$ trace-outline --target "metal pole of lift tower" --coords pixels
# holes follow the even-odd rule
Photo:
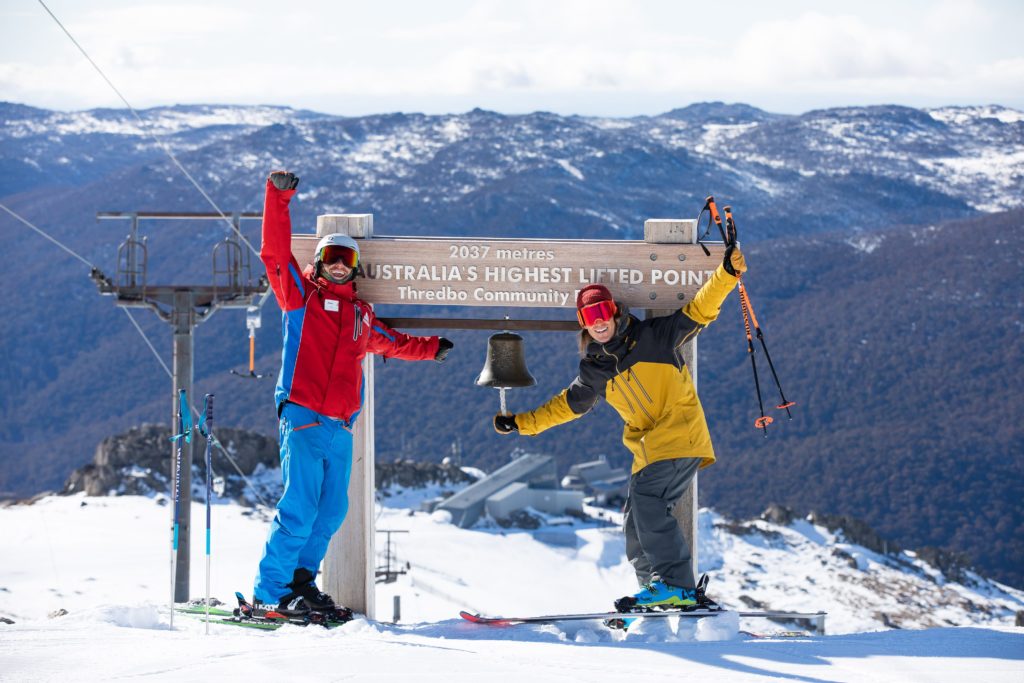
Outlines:
[[[173,348],[171,425],[174,425],[179,404],[179,391],[184,389],[191,402],[193,384],[194,328],[220,308],[250,308],[256,304],[256,298],[267,291],[267,281],[261,277],[254,285],[251,276],[251,257],[232,236],[215,245],[213,252],[213,285],[148,285],[147,280],[147,250],[145,241],[138,238],[138,219],[205,220],[225,220],[223,215],[215,213],[120,212],[101,212],[96,215],[101,219],[126,219],[131,221],[131,232],[119,248],[117,280],[113,281],[98,270],[93,270],[92,277],[101,294],[114,296],[116,305],[125,308],[145,308],[154,311],[160,319],[172,326]],[[174,602],[186,602],[189,595],[192,443],[181,439],[182,457],[178,522],[179,535],[174,582]],[[241,219],[262,219],[261,213],[234,213],[229,215],[239,236]],[[178,443],[170,444],[170,479],[172,483]]]

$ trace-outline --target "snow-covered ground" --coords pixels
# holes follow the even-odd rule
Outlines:
[[[695,677],[716,682],[783,679],[802,681],[959,681],[983,674],[986,681],[1024,681],[1024,629],[1013,626],[1013,611],[1024,608],[1024,594],[978,578],[969,586],[949,583],[915,559],[875,555],[803,520],[786,527],[759,521],[737,526],[702,510],[700,563],[711,575],[710,595],[730,607],[746,609],[753,600],[772,609],[827,610],[827,634],[793,638],[756,638],[744,632],[771,633],[792,627],[759,620],[722,617],[676,623],[674,619],[637,623],[626,635],[586,622],[500,628],[472,625],[457,618],[461,608],[496,614],[607,610],[612,599],[635,589],[618,527],[576,522],[544,526],[539,533],[489,526],[463,531],[418,510],[418,498],[431,493],[403,491],[384,500],[376,528],[408,531],[392,536],[393,565],[408,570],[393,583],[378,585],[376,621],[361,619],[335,631],[288,626],[270,634],[217,625],[205,636],[202,620],[177,615],[169,632],[169,509],[154,497],[47,497],[33,504],[0,508],[0,617],[15,623],[0,623],[0,680],[251,680],[255,677],[315,680],[408,680],[595,681],[641,676],[647,681]],[[267,515],[231,503],[214,507],[212,593],[225,601],[236,589],[248,593],[267,528]],[[200,598],[205,587],[204,507],[194,504],[191,594]],[[952,626],[898,630],[884,629],[881,616],[903,626]],[[392,624],[394,595],[401,596],[401,621]],[[385,534],[378,534],[378,555],[384,554]]]

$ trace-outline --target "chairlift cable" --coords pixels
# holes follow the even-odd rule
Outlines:
[[[120,307],[125,313],[146,344],[150,349],[168,376],[173,380],[173,374],[137,322],[128,309],[124,307]]]
[[[77,253],[54,238],[53,237],[10,209],[1,202],[0,207],[14,218],[22,223],[56,245],[60,248],[86,265],[91,269],[97,269],[94,265]]]
[[[0,207],[14,218],[55,244],[63,250],[84,263],[92,269],[97,269],[94,265],[41,229],[0,202]],[[132,315],[128,309],[121,307],[131,322],[168,376],[173,379],[173,375],[160,355]],[[249,480],[229,453],[220,442],[215,439],[214,443],[233,466],[262,505],[269,507],[268,503],[259,493],[255,486]],[[193,413],[198,417],[198,411],[192,406]]]

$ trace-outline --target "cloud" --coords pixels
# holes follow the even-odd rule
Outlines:
[[[823,10],[792,13],[792,3],[745,13],[733,7],[696,9],[676,3],[589,0],[454,1],[440,5],[333,5],[312,0],[281,13],[273,3],[256,0],[183,5],[166,4],[110,6],[98,1],[66,21],[70,30],[136,107],[169,102],[340,102],[330,110],[346,109],[360,99],[387,98],[392,106],[413,111],[438,98],[456,98],[467,107],[515,100],[525,109],[588,98],[598,101],[631,100],[638,114],[649,101],[686,103],[700,97],[754,102],[797,94],[822,106],[883,98],[909,104],[949,93],[951,98],[1007,103],[1008,93],[1023,93],[1020,48],[1003,47],[1001,55],[981,49],[994,43],[984,32],[1011,10],[998,15],[983,3],[947,0],[916,14],[879,12],[880,3],[836,14]],[[0,98],[54,106],[120,106],[111,92],[52,23],[46,26],[49,49],[41,54],[22,47],[0,48]]]
[[[829,16],[817,13],[809,13],[792,20],[770,21],[751,27],[737,44],[736,56],[731,68],[750,76],[750,80],[766,79],[775,84],[791,81],[818,81],[879,78],[888,79],[912,76],[939,76],[946,70],[945,65],[933,56],[930,49],[905,30],[869,24],[860,18],[847,15]]]
[[[996,28],[994,15],[989,9],[978,2],[971,0],[943,0],[924,12],[921,18],[922,33],[935,37],[961,37],[967,34],[983,34]]]

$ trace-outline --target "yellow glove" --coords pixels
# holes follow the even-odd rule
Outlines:
[[[728,245],[724,255],[723,264],[724,269],[731,275],[738,277],[748,270],[743,254],[737,244]]]

